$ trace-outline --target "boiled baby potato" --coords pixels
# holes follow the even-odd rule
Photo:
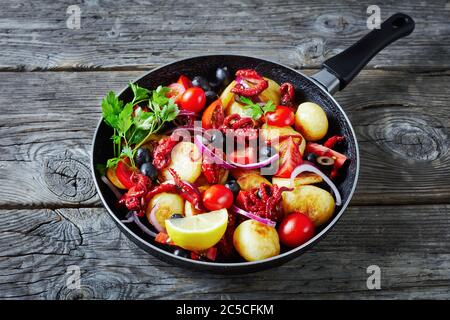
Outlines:
[[[289,187],[295,187],[303,185],[307,185],[320,183],[324,180],[320,176],[314,173],[308,172],[303,172],[297,176],[294,180],[294,184],[291,183],[291,179],[289,178],[272,177],[272,184],[280,186]]]
[[[259,96],[258,96],[261,101],[264,102],[272,101],[275,105],[279,105],[280,103],[280,86],[274,81],[268,78],[263,77],[268,81],[268,88],[261,92]]]
[[[280,137],[291,135],[298,135],[302,138],[294,138],[294,142],[299,143],[299,150],[302,156],[303,155],[306,147],[306,141],[300,133],[296,131],[290,126],[280,127],[263,124],[260,131],[261,136],[266,140],[272,141],[273,140],[280,139]],[[274,148],[277,148],[276,144]]]
[[[236,180],[239,185],[241,189],[241,190],[246,191],[256,187],[259,188],[261,183],[264,183],[268,185],[272,184],[265,178],[257,173],[251,172],[247,173],[249,174],[244,174],[241,176]]]
[[[184,206],[184,215],[187,216],[192,216],[203,213],[203,211],[195,209],[193,205],[188,201],[186,199]]]
[[[227,109],[229,105],[231,105],[232,102],[234,102],[234,93],[231,92],[231,88],[232,90],[236,84],[236,82],[234,79],[224,90],[220,96],[221,101],[224,108],[225,109]]]
[[[179,142],[173,149],[171,153],[171,163],[166,169],[162,171],[162,177],[166,180],[173,180],[173,176],[171,174],[168,169],[171,168],[179,175],[180,179],[188,182],[193,183],[200,176],[201,172],[201,162],[202,164],[201,154],[196,145],[190,142]]]
[[[246,111],[243,104],[233,100],[229,106],[225,111],[226,115],[237,114],[238,114],[242,117],[247,117],[249,116]]]
[[[321,139],[327,134],[328,128],[328,120],[326,114],[322,108],[318,105],[314,103],[310,102],[306,102],[299,105],[295,115],[295,128],[309,141],[316,141]]]
[[[233,236],[233,244],[239,254],[247,261],[256,261],[261,260],[275,256],[280,253],[280,246],[278,234],[275,228],[266,225],[252,219],[250,219],[241,223],[236,229]]]
[[[327,222],[333,215],[335,207],[335,203],[334,199],[330,193],[318,187],[311,185],[301,185],[295,187],[293,191],[285,192],[282,193],[282,204],[283,210],[286,215],[295,211],[298,211],[309,216],[309,217],[313,222],[315,226],[319,226]]]
[[[174,214],[183,214],[184,210],[184,201],[180,195],[169,193],[161,193],[154,196],[151,200],[147,208],[146,212],[147,218],[151,224],[150,217],[150,213],[153,207],[157,205],[155,216],[160,226],[165,226],[165,220],[170,218]]]

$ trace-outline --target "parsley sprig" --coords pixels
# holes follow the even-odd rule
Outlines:
[[[269,101],[263,105],[256,103],[255,103],[250,99],[246,97],[240,96],[239,99],[244,105],[244,108],[247,114],[255,120],[259,119],[268,112],[272,112],[276,110],[276,105],[271,101]]]
[[[132,166],[135,166],[134,160],[134,156],[137,150],[142,144],[146,142],[151,135],[157,132],[168,122],[173,121],[178,114],[179,110],[177,106],[172,99],[165,97],[170,90],[169,88],[160,86],[155,90],[149,90],[132,83],[129,85],[134,95],[133,100],[124,105],[122,101],[118,99],[113,91],[110,91],[102,101],[102,114],[105,122],[115,130],[112,137],[113,145],[114,157],[108,160],[106,166],[113,167],[124,157],[128,157]],[[147,106],[144,108],[135,106],[142,103]]]

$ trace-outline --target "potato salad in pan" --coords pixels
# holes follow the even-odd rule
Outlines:
[[[236,262],[264,260],[302,245],[307,242],[330,221],[342,199],[334,183],[344,175],[348,160],[340,151],[346,144],[344,136],[329,135],[327,115],[320,105],[299,99],[301,88],[296,88],[290,83],[277,83],[252,69],[230,70],[224,66],[217,69],[214,79],[195,76],[191,78],[181,74],[170,83],[161,83],[155,88],[146,88],[130,83],[133,99],[129,101],[120,101],[114,92],[109,92],[102,102],[103,119],[113,130],[111,141],[114,157],[97,166],[103,180],[117,196],[117,205],[123,224],[137,224],[146,240],[178,256],[189,259],[216,262]]]

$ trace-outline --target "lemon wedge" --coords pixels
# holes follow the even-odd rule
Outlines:
[[[228,213],[226,209],[219,210],[182,218],[165,220],[165,224],[167,232],[174,244],[187,250],[198,251],[205,250],[215,245],[223,236],[227,227],[228,221]]]

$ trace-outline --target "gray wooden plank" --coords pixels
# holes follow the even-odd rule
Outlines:
[[[23,298],[70,299],[91,298],[114,299],[200,299],[294,299],[303,298],[307,299],[390,298],[400,299],[421,298],[449,298],[450,275],[448,271],[450,267],[450,205],[428,205],[424,206],[411,206],[351,207],[328,236],[310,251],[298,258],[278,268],[246,275],[210,275],[178,268],[159,261],[138,248],[118,230],[103,208],[72,209],[0,210],[0,298],[5,299]],[[381,270],[381,290],[367,290],[367,267],[371,265],[378,265]],[[66,284],[70,273],[66,271],[69,266],[79,266],[81,273],[81,289],[69,289]]]
[[[366,25],[368,4],[350,0],[335,2],[331,7],[329,1],[305,1],[283,0],[259,1],[212,0],[196,1],[128,1],[126,6],[122,2],[89,0],[78,4],[81,10],[81,30],[72,30],[66,26],[68,6],[77,4],[70,0],[58,1],[30,1],[12,2],[2,0],[0,4],[2,9],[0,13],[0,70],[33,70],[145,68],[152,67],[177,59],[195,55],[213,53],[231,53],[258,56],[275,60],[297,68],[309,68],[319,66],[323,60],[348,47],[369,31]],[[382,20],[399,11],[410,14],[416,21],[416,29],[413,35],[384,51],[369,64],[374,68],[449,69],[450,42],[449,33],[450,8],[447,1],[389,1],[379,2]]]
[[[89,170],[89,154],[93,133],[100,116],[100,99],[109,90],[120,90],[128,81],[140,76],[142,72],[44,72],[22,73],[2,73],[4,78],[0,99],[0,183],[7,187],[0,195],[0,206],[13,208],[22,207],[99,206],[99,200],[95,193]],[[361,176],[352,204],[446,203],[450,197],[450,158],[449,145],[450,109],[447,94],[450,90],[449,72],[425,73],[372,71],[365,71],[344,91],[337,94],[337,98],[348,113],[355,127],[361,150]]]

